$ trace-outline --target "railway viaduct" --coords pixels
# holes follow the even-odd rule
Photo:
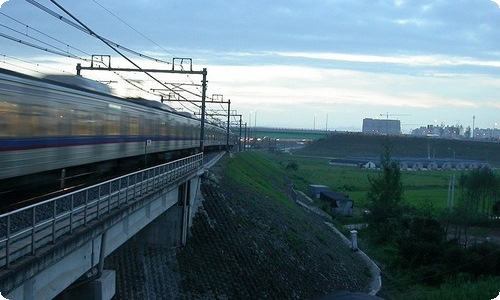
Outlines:
[[[56,198],[21,210],[0,216],[0,293],[8,299],[51,299],[55,297],[62,299],[111,299],[115,292],[115,271],[103,269],[104,259],[127,240],[138,233],[140,239],[148,243],[175,246],[185,244],[187,237],[187,233],[197,208],[197,201],[200,191],[201,177],[207,168],[214,164],[223,154],[222,153],[205,163],[201,154],[191,157],[124,176],[75,193]]]

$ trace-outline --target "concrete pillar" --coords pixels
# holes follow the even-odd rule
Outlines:
[[[67,300],[65,299],[86,300],[110,300],[115,295],[116,289],[116,272],[113,270],[104,270],[99,278],[86,283],[67,290],[60,294],[56,299],[60,299]]]
[[[137,234],[137,238],[145,242],[153,245],[173,247],[180,246],[182,245],[182,225],[183,207],[179,206],[173,206],[153,221]]]
[[[358,250],[357,235],[358,232],[356,230],[352,230],[350,231],[351,237],[351,248],[353,251],[357,251]]]
[[[188,223],[186,209],[187,197],[190,193],[189,188],[190,188],[189,181],[178,186],[178,199],[177,204],[171,207],[164,213],[158,217],[137,234],[137,238],[153,245],[172,247],[177,247],[186,243],[186,235]]]
[[[191,227],[194,216],[195,210],[198,206],[198,201],[201,201],[200,197],[200,191],[201,179],[197,177],[182,184],[178,187],[178,199],[177,204],[171,207],[164,213],[158,217],[137,234],[136,238],[150,244],[162,246],[175,247],[185,245],[189,234],[189,228]]]

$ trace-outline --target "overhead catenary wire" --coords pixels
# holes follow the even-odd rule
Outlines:
[[[171,53],[166,49],[160,45],[143,34],[135,28],[119,17],[111,11],[95,0],[91,0],[114,17],[120,21],[134,31],[150,42],[154,44],[164,51],[172,56],[175,56]]]
[[[16,68],[28,70],[28,71],[42,74],[43,73],[33,68],[28,68],[18,65],[11,63],[6,61],[5,58],[10,58],[8,59],[13,60],[21,62],[26,64],[35,65],[38,67],[42,67],[48,69],[62,73],[67,73],[67,71],[54,68],[44,65],[42,65],[23,59],[16,58],[5,54],[0,54],[0,56],[4,57],[3,63],[12,66],[16,67]]]
[[[0,33],[1,36],[3,37],[29,46],[32,47],[52,53],[85,61],[90,61],[87,59],[85,59],[78,56],[48,43],[36,38],[32,37],[17,30],[2,24],[0,24],[1,27],[5,28],[21,35],[23,35],[32,39],[48,47],[49,48],[45,48],[23,40],[14,37],[3,33]],[[54,50],[50,50],[50,48],[56,49]]]
[[[161,85],[171,92],[177,94],[178,96],[186,101],[190,101],[180,94],[176,92],[165,84],[149,73],[144,70],[137,64],[125,55],[115,47],[114,43],[113,43],[97,34],[94,32],[82,22],[63,7],[57,3],[58,2],[54,0],[50,1],[55,5],[74,20],[82,27],[91,35],[99,39],[100,40],[130,63],[136,67],[136,68]],[[181,103],[182,106],[187,109],[185,105]],[[26,1],[35,2],[32,0],[28,0]],[[199,94],[195,96],[200,96]]]
[[[123,46],[103,37],[97,35],[77,19],[74,19],[75,18],[61,6],[54,1],[50,1],[57,6],[67,14],[73,18],[75,22],[70,20],[37,2],[33,0],[24,0],[52,16],[83,32],[95,37],[106,43],[108,46],[112,46],[133,54],[139,56],[139,57],[148,59],[153,61],[167,64],[171,64],[170,62],[166,61],[146,55]]]
[[[72,46],[64,42],[37,29],[21,21],[6,14],[0,11],[0,15],[2,15],[7,18],[23,26],[28,30],[28,29],[33,31],[48,38],[53,41],[55,41],[67,47],[82,53],[88,56],[92,55],[82,50]],[[27,32],[26,34],[23,35],[29,36]]]
[[[119,17],[110,10],[95,0],[91,0],[95,3],[114,17],[130,28],[137,33],[147,40],[155,45],[167,53],[173,56],[175,56],[175,55],[145,35],[135,28]],[[196,89],[199,93],[199,94],[194,93],[188,90],[181,87],[176,87],[183,91],[199,97],[201,96],[201,92],[197,86]],[[192,84],[196,86],[196,85],[192,79],[190,78],[189,74],[186,74],[187,78],[191,81]],[[180,66],[182,71],[184,69],[182,63]],[[195,104],[196,107],[200,107],[199,106]]]
[[[58,51],[43,47],[23,40],[3,33],[0,33],[0,37],[2,37],[19,43],[28,46],[47,52],[54,54],[56,54],[62,56],[73,58],[85,60],[86,59],[81,58],[70,53],[69,53],[62,51]]]
[[[153,76],[148,72],[144,71],[141,67],[125,55],[105,39],[93,31],[82,22],[54,0],[49,0],[65,13],[73,19],[84,28],[90,34],[100,40],[109,47],[134,66],[140,71],[147,75],[147,76],[151,78],[161,85],[170,90],[172,90],[167,86],[165,85],[159,80]],[[33,1],[31,0],[25,0],[28,1]],[[181,95],[178,96],[182,97]]]

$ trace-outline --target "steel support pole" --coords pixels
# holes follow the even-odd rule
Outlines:
[[[239,118],[239,129],[238,146],[238,151],[241,152],[241,146],[242,130],[242,116],[240,113]]]
[[[200,150],[202,154],[204,150],[205,127],[205,106],[206,98],[207,80],[206,82],[207,74],[207,69],[203,68],[202,91],[202,95],[201,116],[201,120],[200,141]]]
[[[245,121],[244,141],[244,151],[248,150],[247,149],[246,144],[247,146],[247,124]]]
[[[231,102],[229,98],[228,100],[228,106],[227,123],[227,133],[226,148],[226,152],[229,152],[229,148],[230,130],[230,110]]]

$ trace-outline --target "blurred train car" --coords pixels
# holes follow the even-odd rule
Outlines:
[[[91,166],[95,169],[112,168],[147,155],[158,160],[166,160],[170,157],[198,152],[200,147],[200,120],[175,112],[169,107],[158,102],[143,100],[124,99],[113,96],[106,85],[77,76],[65,76],[38,78],[25,75],[0,68],[0,189],[21,181],[32,180],[38,176],[25,176],[47,172],[60,172],[64,169],[80,166]],[[210,124],[205,124],[205,149],[226,147],[226,130]]]

